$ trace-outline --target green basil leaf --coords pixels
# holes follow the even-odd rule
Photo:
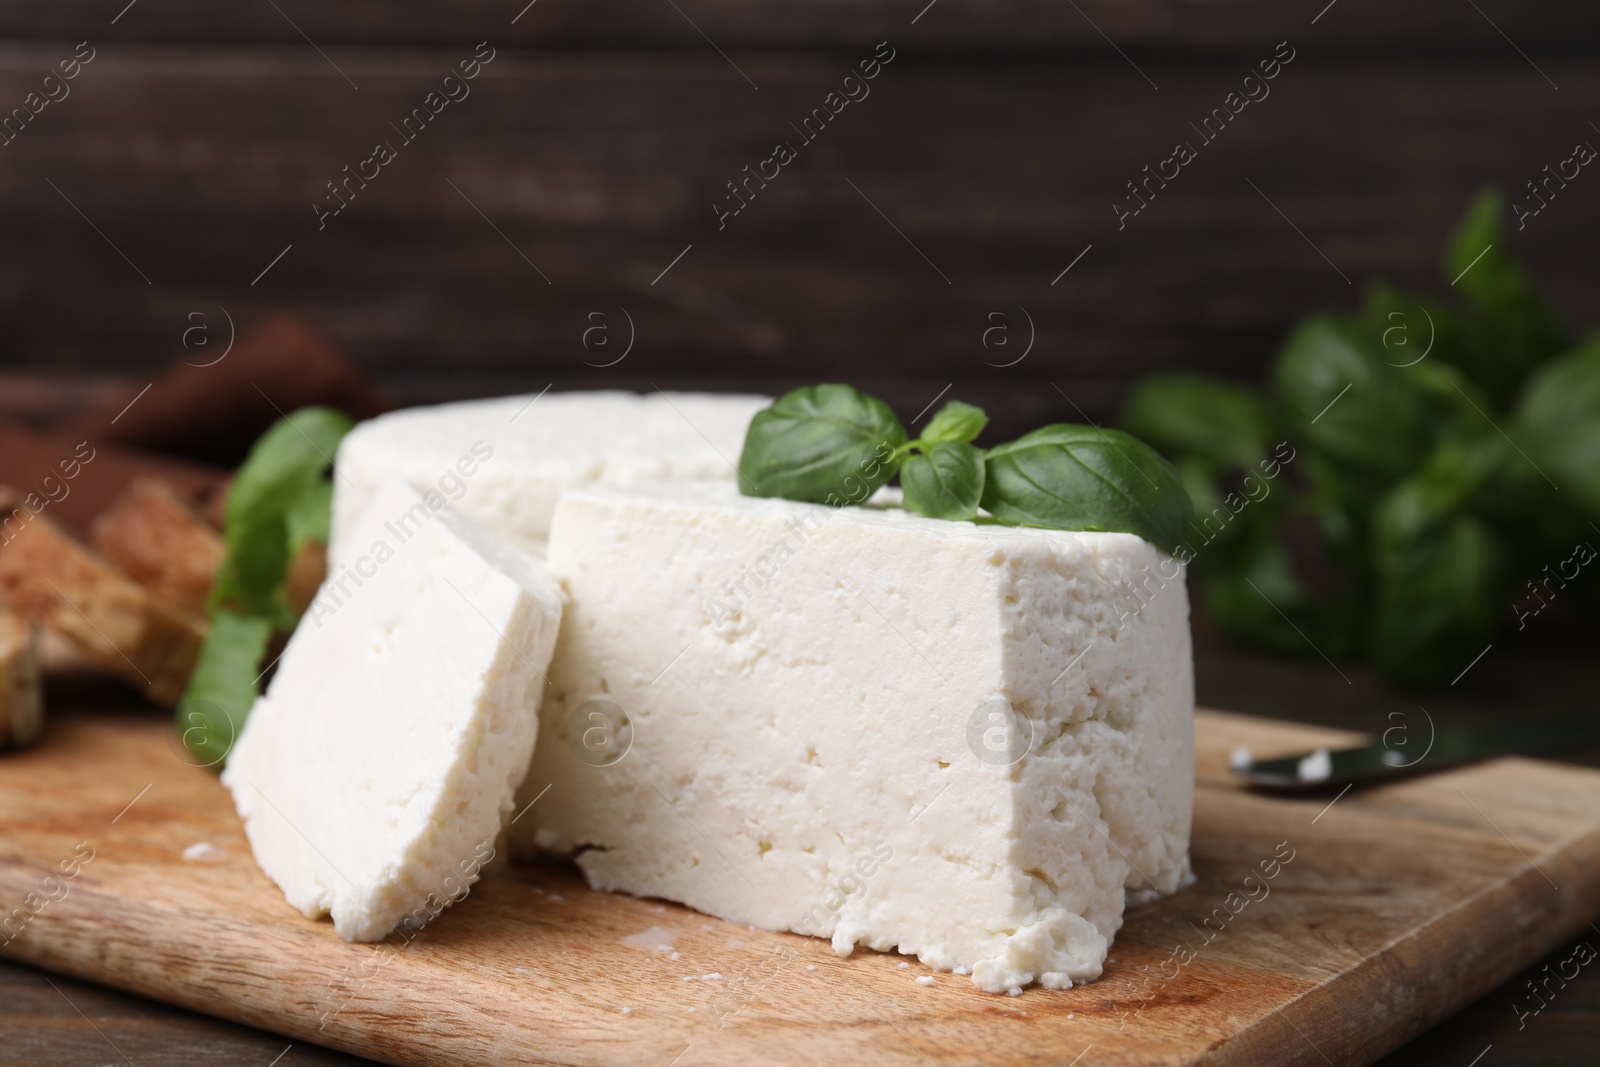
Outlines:
[[[1202,546],[1191,566],[1198,592],[1203,594],[1208,615],[1230,635],[1254,647],[1289,655],[1315,654],[1295,626],[1309,627],[1313,601],[1294,571],[1279,528],[1269,525],[1248,527],[1239,543],[1222,552],[1209,546]]]
[[[1386,676],[1403,681],[1425,681],[1445,678],[1464,667],[1488,640],[1497,624],[1510,618],[1514,594],[1505,577],[1505,551],[1498,537],[1480,520],[1468,514],[1441,515],[1411,530],[1405,521],[1393,523],[1409,536],[1380,537],[1374,549],[1376,591],[1367,633],[1367,654]],[[1380,516],[1391,509],[1387,504],[1379,507]],[[1409,500],[1398,507],[1414,507]]]
[[[1458,347],[1464,340],[1465,325],[1457,309],[1410,290],[1401,289],[1381,280],[1364,285],[1362,305],[1355,318],[1365,336],[1380,348],[1385,361],[1395,367],[1414,365],[1426,359],[1438,360],[1444,349]]]
[[[274,424],[253,447],[228,493],[224,530],[227,553],[210,596],[212,607],[233,604],[246,614],[270,617],[281,630],[293,625],[282,590],[294,540],[325,532],[326,520],[318,511],[326,507],[331,495],[321,488],[340,441],[353,425],[351,418],[331,408],[302,408]]]
[[[293,630],[296,620],[285,591],[286,572],[295,553],[309,540],[327,541],[331,507],[331,485],[325,477],[340,442],[354,422],[333,408],[302,408],[274,424],[256,443],[229,490],[225,512],[226,554],[210,595],[210,626],[194,670],[177,709],[177,724],[187,749],[211,767],[224,761],[256,698],[263,657],[273,632]]]
[[[1499,342],[1491,339],[1480,316],[1469,309],[1460,309],[1378,282],[1367,289],[1362,308],[1353,321],[1362,337],[1385,364],[1409,375],[1431,368],[1453,366],[1473,385],[1493,396],[1505,397],[1515,384],[1507,380]]]
[[[1474,437],[1448,437],[1442,440],[1419,471],[1394,485],[1381,500],[1373,515],[1373,557],[1382,560],[1412,543],[1447,527],[1458,515],[1471,509],[1477,497],[1513,455],[1502,437],[1487,425]]]
[[[224,762],[259,693],[256,681],[273,628],[270,620],[219,610],[212,613],[210,626],[188,685],[176,711],[176,724],[186,748],[205,766],[216,766]]]
[[[1498,433],[1487,427],[1476,437],[1443,439],[1420,471],[1396,484],[1380,501],[1374,511],[1370,557],[1375,587],[1366,645],[1370,660],[1387,676],[1404,682],[1441,678],[1461,669],[1489,637],[1514,595],[1506,580],[1507,552],[1492,529],[1469,509],[1514,454]]]
[[[926,453],[910,456],[901,468],[900,477],[904,492],[904,506],[909,510],[929,517],[953,520],[969,520],[976,517],[985,482],[985,463],[983,453],[973,446],[963,441],[941,441],[931,446]]]
[[[1376,343],[1357,324],[1329,316],[1318,316],[1303,321],[1289,336],[1276,362],[1272,379],[1290,434],[1302,437],[1342,468],[1378,479],[1400,478],[1420,464],[1432,441],[1440,401],[1417,388],[1407,369],[1385,364]]]
[[[287,545],[290,562],[303,546],[310,542],[329,543],[331,520],[332,481],[320,480],[307,487],[291,507],[286,516]]]
[[[953,442],[970,443],[980,434],[990,420],[981,408],[958,401],[952,400],[940,409],[930,420],[919,440],[920,446],[927,447],[942,442]]]
[[[1299,507],[1312,515],[1320,535],[1320,547],[1324,553],[1348,565],[1364,568],[1368,545],[1367,533],[1374,492],[1381,492],[1381,484],[1365,474],[1358,474],[1332,461],[1325,455],[1308,449],[1298,463],[1306,485],[1298,500]]]
[[[1074,530],[1129,532],[1145,538],[1169,553],[1178,554],[1193,516],[1192,505],[1174,468],[1148,445],[1121,431],[1066,424],[1048,426],[988,451],[982,506],[999,521],[1008,524]]]
[[[1517,387],[1534,368],[1567,347],[1567,336],[1552,308],[1538,295],[1530,275],[1512,253],[1505,223],[1505,199],[1498,191],[1486,190],[1477,196],[1451,240],[1443,265],[1447,277],[1479,313],[1473,324],[1473,368],[1467,368],[1485,389],[1500,397]]]
[[[1212,461],[1198,455],[1182,455],[1173,463],[1197,516],[1209,514],[1216,508],[1223,507],[1223,493],[1219,486],[1220,472]]]
[[[1122,422],[1129,432],[1168,454],[1195,453],[1223,468],[1252,468],[1267,452],[1272,434],[1271,420],[1261,398],[1250,388],[1194,375],[1172,375],[1148,378],[1135,387],[1123,411]]]
[[[211,592],[209,607],[214,611],[227,606],[246,614],[267,618],[279,629],[289,629],[294,623],[282,593],[290,559],[287,514],[263,514],[249,522],[233,524],[226,532],[225,541],[227,553]]]
[[[1538,369],[1518,402],[1511,436],[1523,444],[1535,464],[1571,498],[1577,509],[1590,519],[1600,523],[1600,338],[1593,339],[1569,354]],[[1548,485],[1529,467],[1541,490],[1548,490]]]
[[[905,429],[888,405],[845,384],[823,384],[795,389],[755,415],[748,430],[739,465],[741,491],[746,495],[840,505],[862,502],[894,476],[902,462],[896,451],[908,442]]]

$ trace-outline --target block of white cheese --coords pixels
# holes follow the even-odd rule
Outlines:
[[[826,936],[842,954],[859,945],[914,954],[934,969],[969,972],[982,990],[1013,992],[1032,982],[1059,988],[1097,977],[1127,900],[1171,892],[1186,880],[1193,795],[1193,675],[1184,574],[1177,562],[1135,535],[1029,530],[927,519],[893,508],[823,506],[741,497],[733,485],[707,483],[582,489],[560,500],[547,558],[569,593],[536,754],[518,803],[543,797],[512,829],[514,849],[573,854],[593,886],[674,900],[757,927]]]
[[[332,567],[346,562],[347,530],[385,477],[397,475],[420,489],[433,488],[492,531],[536,554],[542,553],[556,499],[565,490],[594,483],[626,483],[659,479],[733,479],[750,419],[771,400],[760,396],[653,392],[642,396],[617,390],[503,397],[400,410],[360,424],[343,439],[335,459],[333,515],[329,552]]]
[[[562,611],[562,590],[540,563],[451,510],[444,501],[392,479],[379,486],[352,529],[351,564],[343,577],[329,577],[290,640],[267,691],[254,705],[228,758],[222,781],[230,788],[257,860],[294,907],[310,917],[331,913],[337,932],[348,940],[379,941],[402,922],[414,930],[464,894],[488,858],[532,753],[547,670]]]

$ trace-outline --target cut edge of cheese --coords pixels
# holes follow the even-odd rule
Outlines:
[[[230,755],[222,780],[231,790],[259,865],[308,918],[330,913],[339,934],[347,940],[380,941],[398,926],[416,930],[466,893],[488,861],[536,742],[538,712],[564,601],[559,585],[536,560],[394,478],[381,485],[353,531],[364,550],[325,583],[290,641],[266,694],[258,699]]]

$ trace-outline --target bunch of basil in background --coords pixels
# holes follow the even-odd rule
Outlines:
[[[331,457],[354,422],[344,413],[326,407],[306,407],[279,420],[256,442],[227,492],[224,522],[226,553],[208,602],[209,629],[190,682],[177,707],[176,720],[186,748],[209,766],[219,765],[226,757],[259,692],[265,654],[274,635],[291,633],[299,618],[286,593],[290,563],[309,542],[327,543],[331,511]]]
[[[1206,539],[1193,555],[1192,576],[1210,612],[1227,631],[1259,647],[1309,654],[1308,640],[1333,658],[1362,658],[1392,679],[1416,682],[1450,680],[1501,631],[1527,617],[1519,604],[1538,588],[1593,610],[1597,583],[1593,571],[1548,585],[1549,567],[1572,556],[1575,543],[1600,542],[1600,337],[1575,346],[1507,247],[1503,199],[1492,190],[1479,195],[1448,245],[1443,272],[1464,299],[1450,305],[1381,284],[1372,285],[1355,315],[1313,315],[1290,330],[1264,391],[1192,375],[1147,379],[1131,394],[1121,422],[1172,458],[1192,499]],[[1291,477],[1258,501],[1237,508],[1239,484],[1283,438],[1296,450]]]
[[[860,504],[899,474],[905,509],[931,517],[1061,529],[1135,533],[1172,553],[1182,544],[1193,511],[1175,469],[1148,445],[1121,431],[1065,424],[1044,427],[1009,443],[983,450],[971,444],[989,421],[981,408],[951,400],[931,418],[922,434],[913,440],[887,403],[844,384],[822,384],[793,390],[753,417],[739,463],[740,487],[745,495],[784,498],[833,506]]]

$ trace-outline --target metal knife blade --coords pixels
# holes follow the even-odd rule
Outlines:
[[[1585,710],[1496,720],[1462,727],[1435,730],[1428,716],[1429,735],[1423,745],[1416,731],[1408,731],[1402,744],[1389,744],[1386,734],[1367,745],[1341,749],[1323,749],[1258,761],[1245,749],[1235,750],[1229,766],[1234,775],[1253,785],[1280,790],[1308,790],[1366,780],[1391,779],[1505,755],[1600,748],[1600,711]]]

